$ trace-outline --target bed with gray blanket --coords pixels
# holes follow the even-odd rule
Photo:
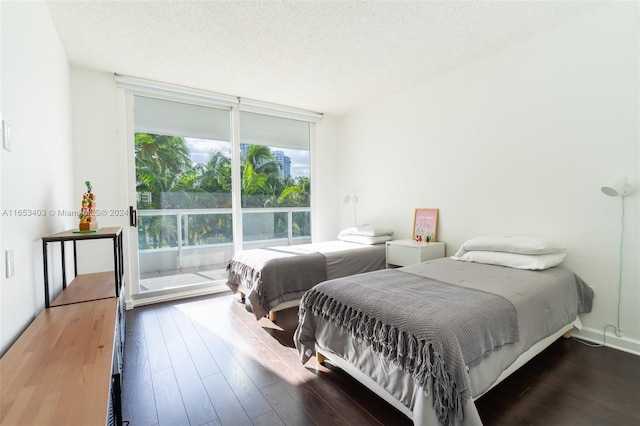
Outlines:
[[[301,361],[305,362],[313,355],[328,359],[347,371],[420,425],[449,424],[482,424],[473,401],[572,327],[579,324],[578,313],[591,311],[593,292],[573,272],[556,267],[536,271],[460,261],[444,258],[398,269],[374,272],[322,282],[306,292],[300,303],[299,322],[294,339]]]
[[[258,320],[268,313],[273,321],[277,311],[298,305],[300,299],[305,291],[322,281],[385,268],[385,244],[361,244],[337,240],[317,243],[246,250],[236,253],[227,265],[228,277],[227,285],[234,293],[240,292],[243,298],[247,297],[251,303],[252,311]]]

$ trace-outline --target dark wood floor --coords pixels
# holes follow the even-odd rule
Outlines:
[[[127,312],[123,397],[123,418],[131,426],[164,425],[409,425],[411,421],[335,367],[317,365],[313,357],[304,367],[298,360],[292,341],[292,334],[297,323],[297,309],[281,311],[276,324],[264,318],[258,321],[230,293],[217,296],[179,301],[137,308]],[[606,348],[590,348],[570,339],[561,339],[475,403],[485,425],[640,425],[640,357]]]

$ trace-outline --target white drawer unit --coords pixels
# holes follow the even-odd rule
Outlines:
[[[386,242],[386,268],[406,266],[437,258],[441,258],[445,256],[445,242],[419,243],[409,239],[404,240],[394,240]]]

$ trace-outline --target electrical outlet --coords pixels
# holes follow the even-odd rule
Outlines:
[[[11,278],[14,274],[14,253],[13,249],[10,249],[5,251],[5,266],[6,278]]]

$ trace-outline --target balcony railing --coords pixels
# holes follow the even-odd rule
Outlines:
[[[138,210],[138,231],[140,272],[144,273],[207,267],[224,269],[228,260],[233,256],[232,213],[231,208],[214,208],[210,209],[182,209]],[[311,241],[310,230],[310,207],[282,207],[280,208],[250,208],[242,209],[243,219],[243,249],[307,243]]]

